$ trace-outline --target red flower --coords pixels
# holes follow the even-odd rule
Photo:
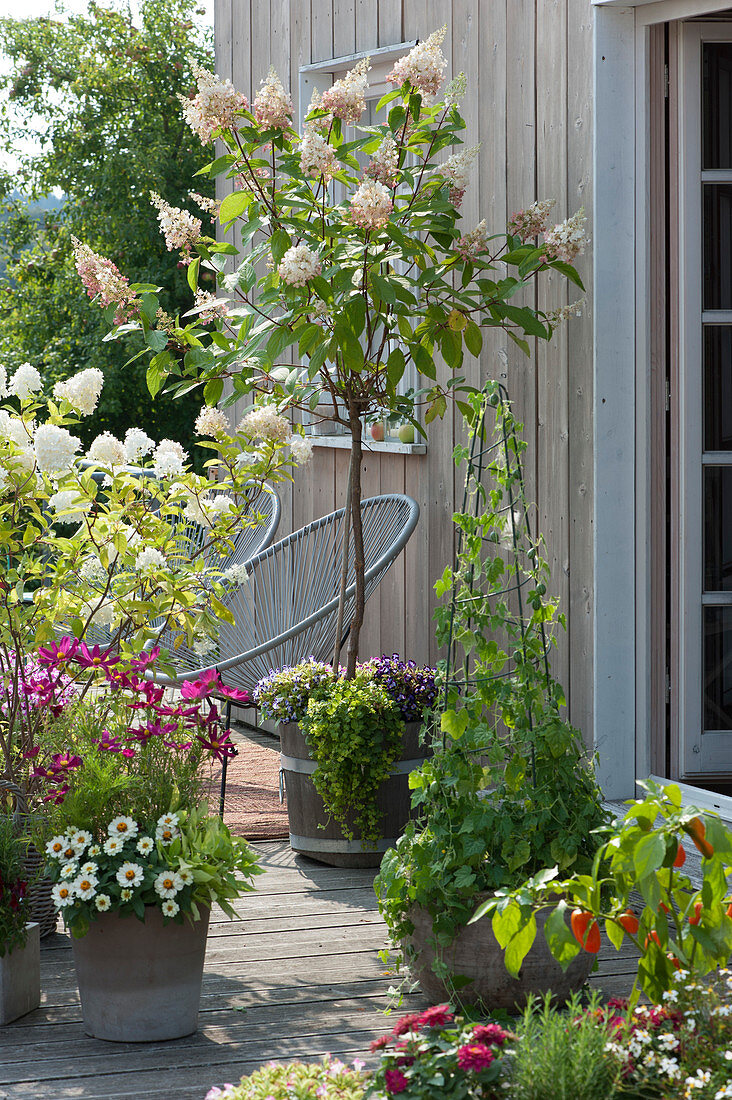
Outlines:
[[[398,1069],[385,1070],[385,1083],[387,1091],[392,1094],[397,1094],[403,1092],[408,1086],[408,1080],[404,1074]]]
[[[502,1045],[508,1037],[508,1033],[503,1030],[499,1025],[493,1023],[485,1025],[476,1025],[473,1030],[473,1038],[478,1042],[493,1043],[497,1045]]]
[[[401,1018],[394,1027],[392,1034],[395,1036],[399,1036],[409,1031],[416,1030],[419,1026],[419,1022],[423,1015],[419,1013],[412,1013]]]
[[[494,1053],[489,1047],[482,1043],[475,1043],[473,1044],[467,1044],[459,1048],[457,1058],[459,1067],[466,1071],[474,1071],[478,1072],[488,1067],[494,1060]]]
[[[383,1035],[370,1042],[370,1050],[373,1052],[385,1048],[388,1044],[391,1037],[387,1035]]]
[[[447,1004],[432,1006],[419,1015],[415,1022],[417,1027],[440,1027],[445,1026],[454,1021],[454,1015]]]

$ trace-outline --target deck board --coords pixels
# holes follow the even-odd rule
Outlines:
[[[235,1080],[267,1060],[317,1059],[327,1052],[348,1059],[367,1053],[370,1040],[392,1028],[395,1017],[383,1015],[393,979],[377,954],[387,941],[372,889],[372,871],[328,868],[294,856],[285,841],[256,843],[266,873],[257,879],[257,890],[236,902],[237,920],[231,922],[214,913],[208,944],[198,1033],[188,1039],[152,1044],[109,1044],[84,1035],[68,936],[59,932],[42,942],[42,1008],[0,1031],[0,1100],[121,1100],[158,1095],[170,1100],[202,1100],[212,1084]],[[592,982],[610,996],[629,992],[634,962],[625,951],[618,954],[605,944]],[[419,994],[407,995],[402,1010],[411,1012],[427,1004]]]

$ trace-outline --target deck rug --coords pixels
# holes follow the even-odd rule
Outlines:
[[[279,803],[279,753],[276,749],[260,745],[243,737],[236,739],[238,755],[229,761],[228,769],[224,820],[233,834],[252,840],[280,839],[289,837],[286,805]]]

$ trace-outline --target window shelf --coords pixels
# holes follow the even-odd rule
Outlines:
[[[362,439],[363,450],[367,452],[381,452],[397,454],[425,455],[427,450],[426,443],[403,443],[399,440],[379,441],[368,439]],[[314,447],[350,450],[351,444],[351,438],[347,435],[308,435],[307,437]]]

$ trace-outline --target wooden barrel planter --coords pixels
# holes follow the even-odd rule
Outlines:
[[[408,783],[409,772],[421,766],[426,754],[425,749],[419,745],[420,722],[405,723],[402,755],[381,787],[377,800],[381,813],[381,840],[376,849],[364,849],[356,831],[354,840],[347,840],[337,822],[330,818],[311,778],[318,765],[311,759],[306,741],[297,723],[280,724],[280,768],[281,790],[286,792],[291,849],[298,853],[331,866],[361,868],[379,866],[385,851],[396,843],[410,817],[410,793]]]
[[[494,937],[490,918],[486,917],[461,929],[451,944],[440,951],[440,959],[453,974],[470,980],[456,992],[449,981],[444,981],[434,973],[435,950],[432,940],[432,918],[426,909],[415,908],[409,914],[414,930],[407,942],[417,955],[409,964],[410,975],[418,981],[421,991],[433,1005],[456,999],[463,1004],[478,1005],[487,1011],[500,1009],[512,1012],[522,1011],[529,994],[541,995],[551,990],[557,1001],[565,1003],[572,992],[578,992],[587,980],[596,956],[581,950],[565,972],[551,954],[544,935],[544,924],[549,914],[543,910],[536,914],[537,936],[521,966],[517,979],[506,970],[503,950]],[[475,898],[475,908],[490,896],[483,893]]]

